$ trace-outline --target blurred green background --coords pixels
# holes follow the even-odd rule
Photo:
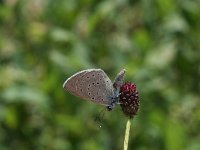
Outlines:
[[[124,80],[133,82],[137,84],[141,102],[141,106],[137,116],[132,121],[129,145],[129,150],[200,150],[200,47],[200,0],[194,0],[148,0],[65,0],[0,0],[0,150],[110,150],[119,150],[123,149],[124,132],[127,119],[123,114],[118,106],[111,112],[106,112],[100,129],[94,119],[104,107],[80,99],[71,95],[63,90],[62,85],[66,78],[81,70],[91,68],[102,68],[112,80],[119,71],[124,68],[128,71]]]

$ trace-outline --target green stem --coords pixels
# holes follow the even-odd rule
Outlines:
[[[130,129],[131,124],[130,119],[127,121],[125,134],[124,143],[124,150],[127,150],[128,148],[129,135]]]

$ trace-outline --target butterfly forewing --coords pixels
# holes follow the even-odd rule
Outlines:
[[[110,105],[112,97],[114,97],[114,91],[113,86],[111,81],[108,77],[103,70],[99,69],[87,69],[89,70],[84,70],[80,72],[77,73],[66,80],[63,86],[64,88],[72,94],[81,98],[92,101],[93,102],[105,105]]]

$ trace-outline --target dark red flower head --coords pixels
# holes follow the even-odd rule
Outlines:
[[[123,84],[120,89],[120,94],[119,99],[120,105],[124,114],[127,116],[130,116],[128,117],[133,118],[136,114],[139,108],[139,99],[138,92],[136,88],[136,85],[135,84],[130,82],[127,82]]]

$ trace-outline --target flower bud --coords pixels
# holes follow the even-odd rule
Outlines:
[[[130,82],[127,82],[123,84],[120,88],[120,92],[119,99],[120,105],[122,110],[125,115],[131,117],[129,118],[133,118],[136,114],[139,108],[139,99],[138,92],[136,88],[136,85],[135,84]]]

